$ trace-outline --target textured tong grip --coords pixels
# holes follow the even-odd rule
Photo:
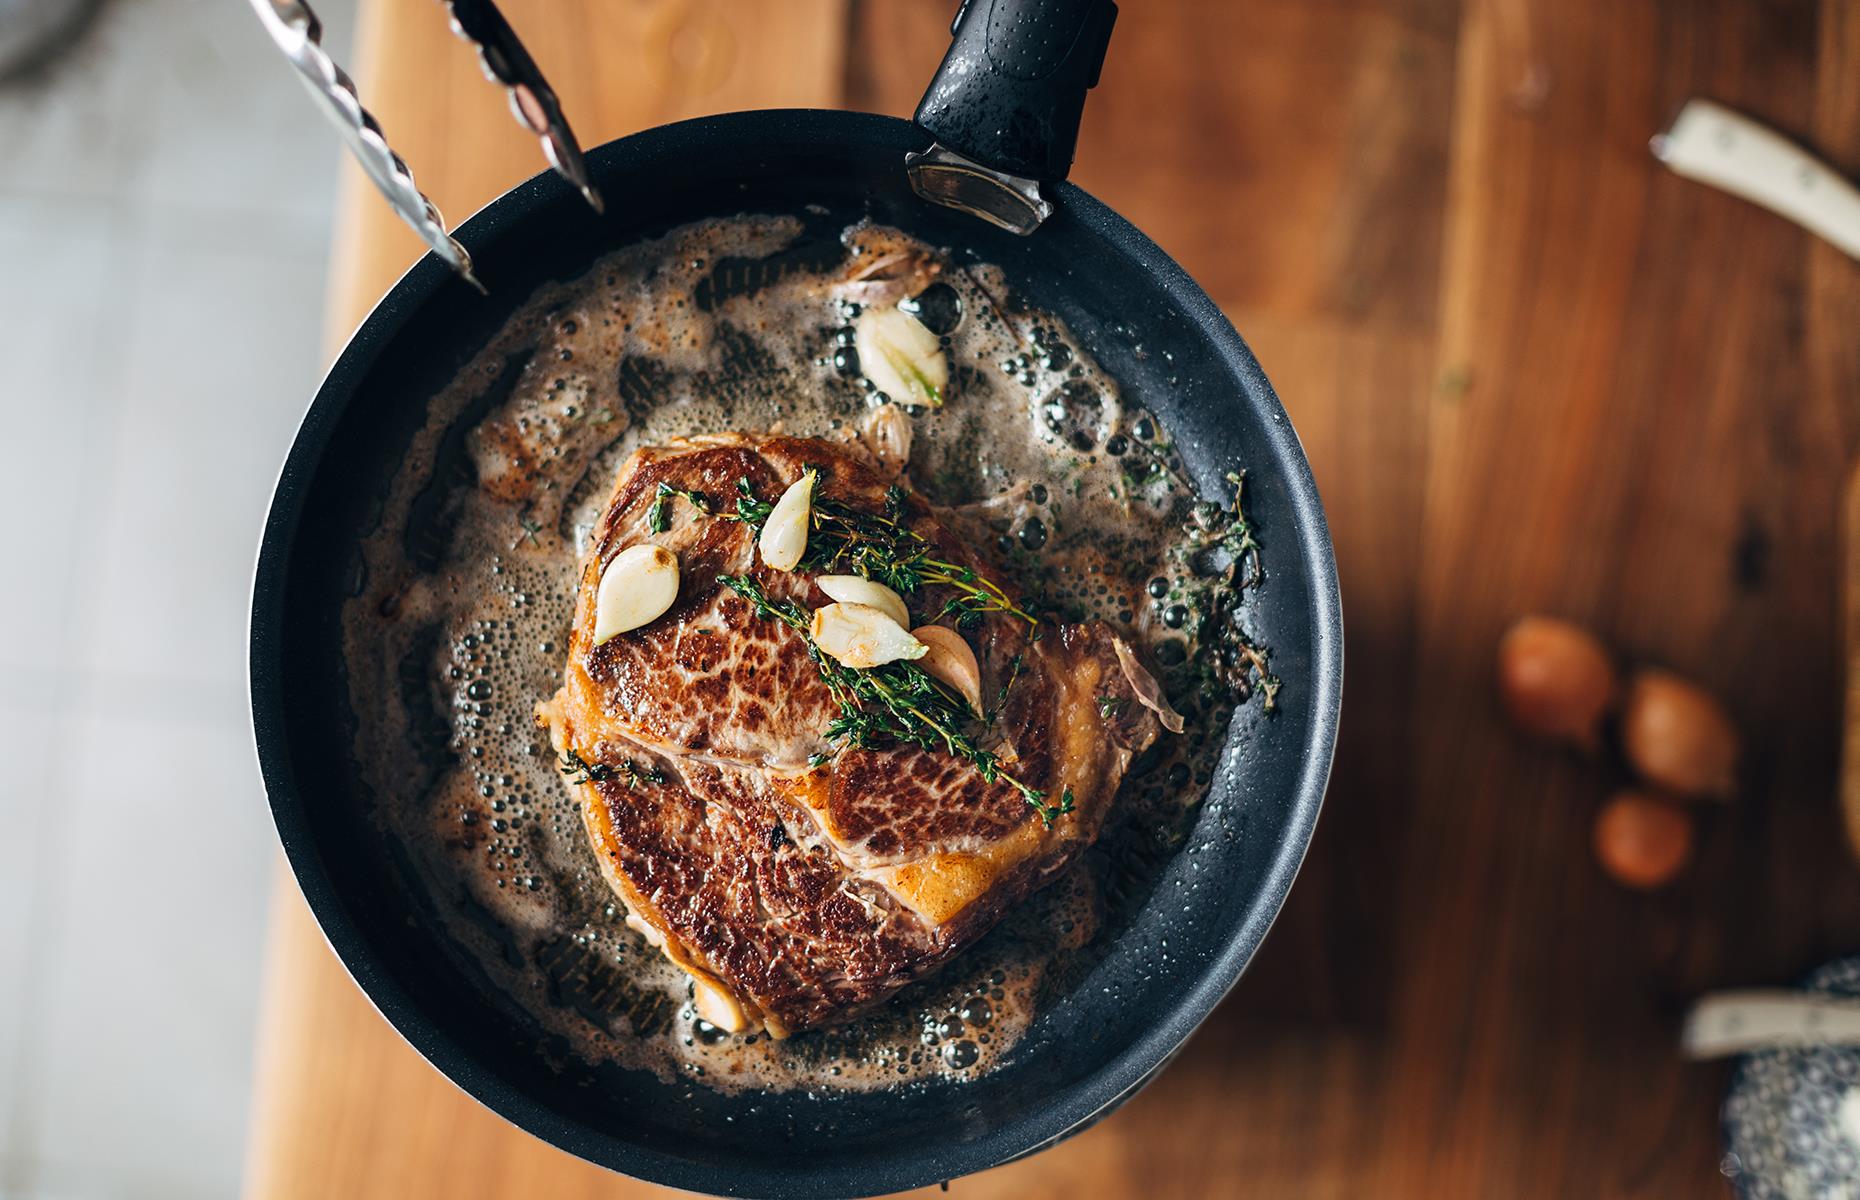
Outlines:
[[[1096,85],[1117,10],[1112,0],[965,0],[952,28],[954,40],[915,113],[916,123],[943,145],[988,168],[1027,178],[1054,181],[1069,174],[1087,90]]]
[[[375,118],[362,106],[352,80],[321,47],[321,23],[303,0],[250,0],[271,38],[297,71],[298,77],[345,139],[353,155],[395,210],[439,258],[480,291],[485,290],[473,274],[471,260],[464,247],[447,233],[444,221],[436,206],[419,190],[406,163],[389,147]]]
[[[491,0],[445,0],[454,32],[478,49],[480,62],[488,78],[507,88],[515,118],[539,138],[546,157],[553,170],[571,183],[598,214],[604,205],[593,183],[578,142],[568,124],[556,93],[505,17]]]

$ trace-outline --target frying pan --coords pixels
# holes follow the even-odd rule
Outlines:
[[[952,47],[913,121],[823,110],[742,112],[655,128],[593,150],[589,168],[611,205],[603,218],[556,176],[534,177],[478,213],[458,231],[493,293],[482,298],[430,254],[406,274],[360,327],[323,382],[284,465],[265,528],[254,587],[250,671],[257,750],[281,842],[313,914],[357,983],[400,1033],[450,1080],[517,1125],[577,1155],[630,1175],[697,1192],[762,1197],[866,1196],[947,1180],[1048,1147],[1108,1112],[1154,1075],[1237,981],[1282,904],[1313,832],[1329,770],[1341,696],[1342,634],[1334,561],[1319,499],[1295,432],[1254,356],[1208,296],[1150,240],[1086,192],[1064,182],[1086,89],[1095,83],[1115,9],[1107,0],[970,0],[956,22]],[[1044,1007],[1021,1043],[991,1072],[970,1082],[917,1085],[906,1092],[726,1094],[571,1058],[459,963],[369,816],[374,802],[354,760],[338,613],[355,584],[358,552],[429,402],[539,285],[576,276],[613,248],[707,216],[823,213],[831,221],[871,216],[969,260],[999,264],[1016,290],[1064,321],[1114,378],[1166,426],[1203,496],[1225,498],[1224,472],[1245,468],[1249,508],[1264,546],[1265,580],[1248,599],[1245,618],[1285,683],[1270,718],[1255,700],[1235,714],[1215,780],[1182,852],[1158,863],[1146,897],[1104,943],[1083,980]]]

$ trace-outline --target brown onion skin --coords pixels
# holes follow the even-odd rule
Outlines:
[[[1685,798],[1728,799],[1735,789],[1739,744],[1738,734],[1721,705],[1707,692],[1679,676],[1663,670],[1649,669],[1637,672],[1629,682],[1621,720],[1621,743],[1628,762],[1641,778],[1663,790]]]
[[[1620,684],[1613,662],[1599,640],[1582,627],[1554,618],[1528,615],[1514,623],[1500,641],[1496,672],[1501,699],[1512,721],[1525,732],[1554,741],[1570,743],[1591,754],[1599,750],[1603,724],[1616,699]]]
[[[1678,804],[1642,792],[1628,791],[1617,793],[1597,814],[1593,831],[1595,855],[1607,874],[1623,885],[1640,890],[1652,890],[1665,886],[1681,873],[1691,859],[1694,839],[1692,814]]]

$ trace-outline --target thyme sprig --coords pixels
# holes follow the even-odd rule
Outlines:
[[[928,586],[947,586],[956,592],[932,620],[945,616],[954,617],[959,627],[971,627],[984,613],[997,612],[1016,617],[1035,627],[1038,620],[1015,602],[998,584],[970,568],[934,556],[935,546],[905,523],[905,490],[895,485],[887,489],[881,513],[867,512],[817,494],[812,502],[807,550],[799,568],[816,573],[854,573],[888,586],[904,596],[913,596]],[[739,482],[739,511],[748,500],[760,506],[765,520],[769,506],[759,504],[746,480]],[[760,524],[745,513],[743,519]]]
[[[771,513],[774,506],[772,502],[766,502],[757,497],[747,478],[739,478],[737,485],[738,495],[735,514],[723,514],[727,517],[742,521],[758,531]]]
[[[1074,797],[1068,786],[1057,803],[1047,803],[1048,792],[1032,787],[1001,766],[998,755],[979,746],[964,728],[974,714],[960,696],[914,663],[905,659],[865,669],[847,667],[822,651],[809,634],[810,616],[797,601],[771,598],[757,582],[747,576],[720,574],[717,581],[748,601],[760,617],[781,622],[800,634],[841,714],[824,731],[828,740],[873,749],[893,742],[914,745],[931,752],[946,752],[971,763],[986,782],[1002,781],[1011,784],[1048,827],[1058,817],[1074,811]]]
[[[1245,472],[1229,472],[1224,476],[1234,490],[1232,509],[1233,520],[1223,538],[1223,544],[1232,556],[1237,569],[1240,563],[1251,561],[1251,571],[1242,588],[1256,586],[1261,580],[1260,544],[1255,537],[1250,520],[1245,515],[1243,503]]]
[[[669,529],[672,501],[676,498],[684,498],[699,514],[709,515],[711,510],[708,498],[704,493],[682,489],[662,481],[657,484],[654,500],[647,511],[647,523],[650,533],[664,533]]]
[[[619,765],[586,762],[573,748],[563,752],[559,769],[570,784],[583,784],[621,780],[630,789],[635,790],[643,784],[663,785],[668,779],[660,768],[650,766],[643,767],[631,759],[623,760]]]
[[[1012,600],[999,585],[970,568],[935,557],[934,546],[905,523],[905,492],[895,485],[887,489],[882,513],[866,513],[825,496],[814,500],[807,555],[801,566],[819,572],[848,570],[885,584],[902,595],[911,596],[927,586],[945,585],[957,592],[937,614],[955,618],[959,627],[969,627],[985,613],[998,612],[1038,625],[1037,619]]]
[[[887,489],[882,512],[870,513],[818,494],[812,499],[807,552],[798,569],[815,573],[854,573],[883,584],[908,597],[930,586],[947,586],[956,592],[930,620],[953,617],[960,628],[970,628],[983,614],[996,612],[1016,617],[1035,627],[1039,620],[1018,604],[998,584],[970,568],[936,557],[933,544],[909,527],[905,519],[906,493],[896,485]],[[759,498],[747,479],[739,477],[735,512],[713,512],[709,496],[660,482],[646,517],[650,532],[661,533],[669,529],[671,505],[675,498],[683,498],[702,514],[740,521],[759,532],[774,506]]]
[[[657,483],[652,504],[648,508],[646,518],[649,532],[662,533],[669,529],[673,500],[682,498],[701,515],[739,521],[759,530],[774,506],[757,498],[747,479],[738,479],[735,511],[713,511],[710,495],[701,491],[682,489],[663,481]]]
[[[1009,661],[1007,676],[1002,685],[994,705],[985,716],[985,723],[990,729],[1006,706],[1011,689],[1024,669],[1024,654],[1016,653]]]
[[[1229,472],[1225,477],[1235,491],[1231,509],[1210,503],[1200,506],[1184,528],[1191,557],[1216,553],[1223,567],[1198,581],[1183,598],[1193,616],[1190,630],[1197,645],[1205,649],[1193,658],[1190,669],[1207,691],[1233,693],[1243,698],[1256,688],[1260,692],[1263,712],[1274,713],[1281,680],[1269,671],[1267,649],[1256,645],[1243,631],[1239,606],[1243,592],[1262,582],[1261,547],[1244,507],[1245,472]]]

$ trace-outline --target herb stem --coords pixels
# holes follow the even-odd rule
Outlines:
[[[1074,810],[1074,797],[1067,786],[1059,803],[1046,803],[1047,792],[1033,787],[1002,767],[996,754],[980,747],[962,728],[970,714],[964,701],[915,663],[904,659],[865,670],[847,667],[825,653],[810,636],[808,616],[798,602],[774,599],[751,577],[720,574],[716,580],[748,601],[760,617],[779,621],[799,633],[841,713],[825,731],[830,740],[866,747],[881,745],[884,739],[911,744],[930,751],[941,750],[971,763],[986,782],[1002,781],[1014,786],[1046,825]]]

